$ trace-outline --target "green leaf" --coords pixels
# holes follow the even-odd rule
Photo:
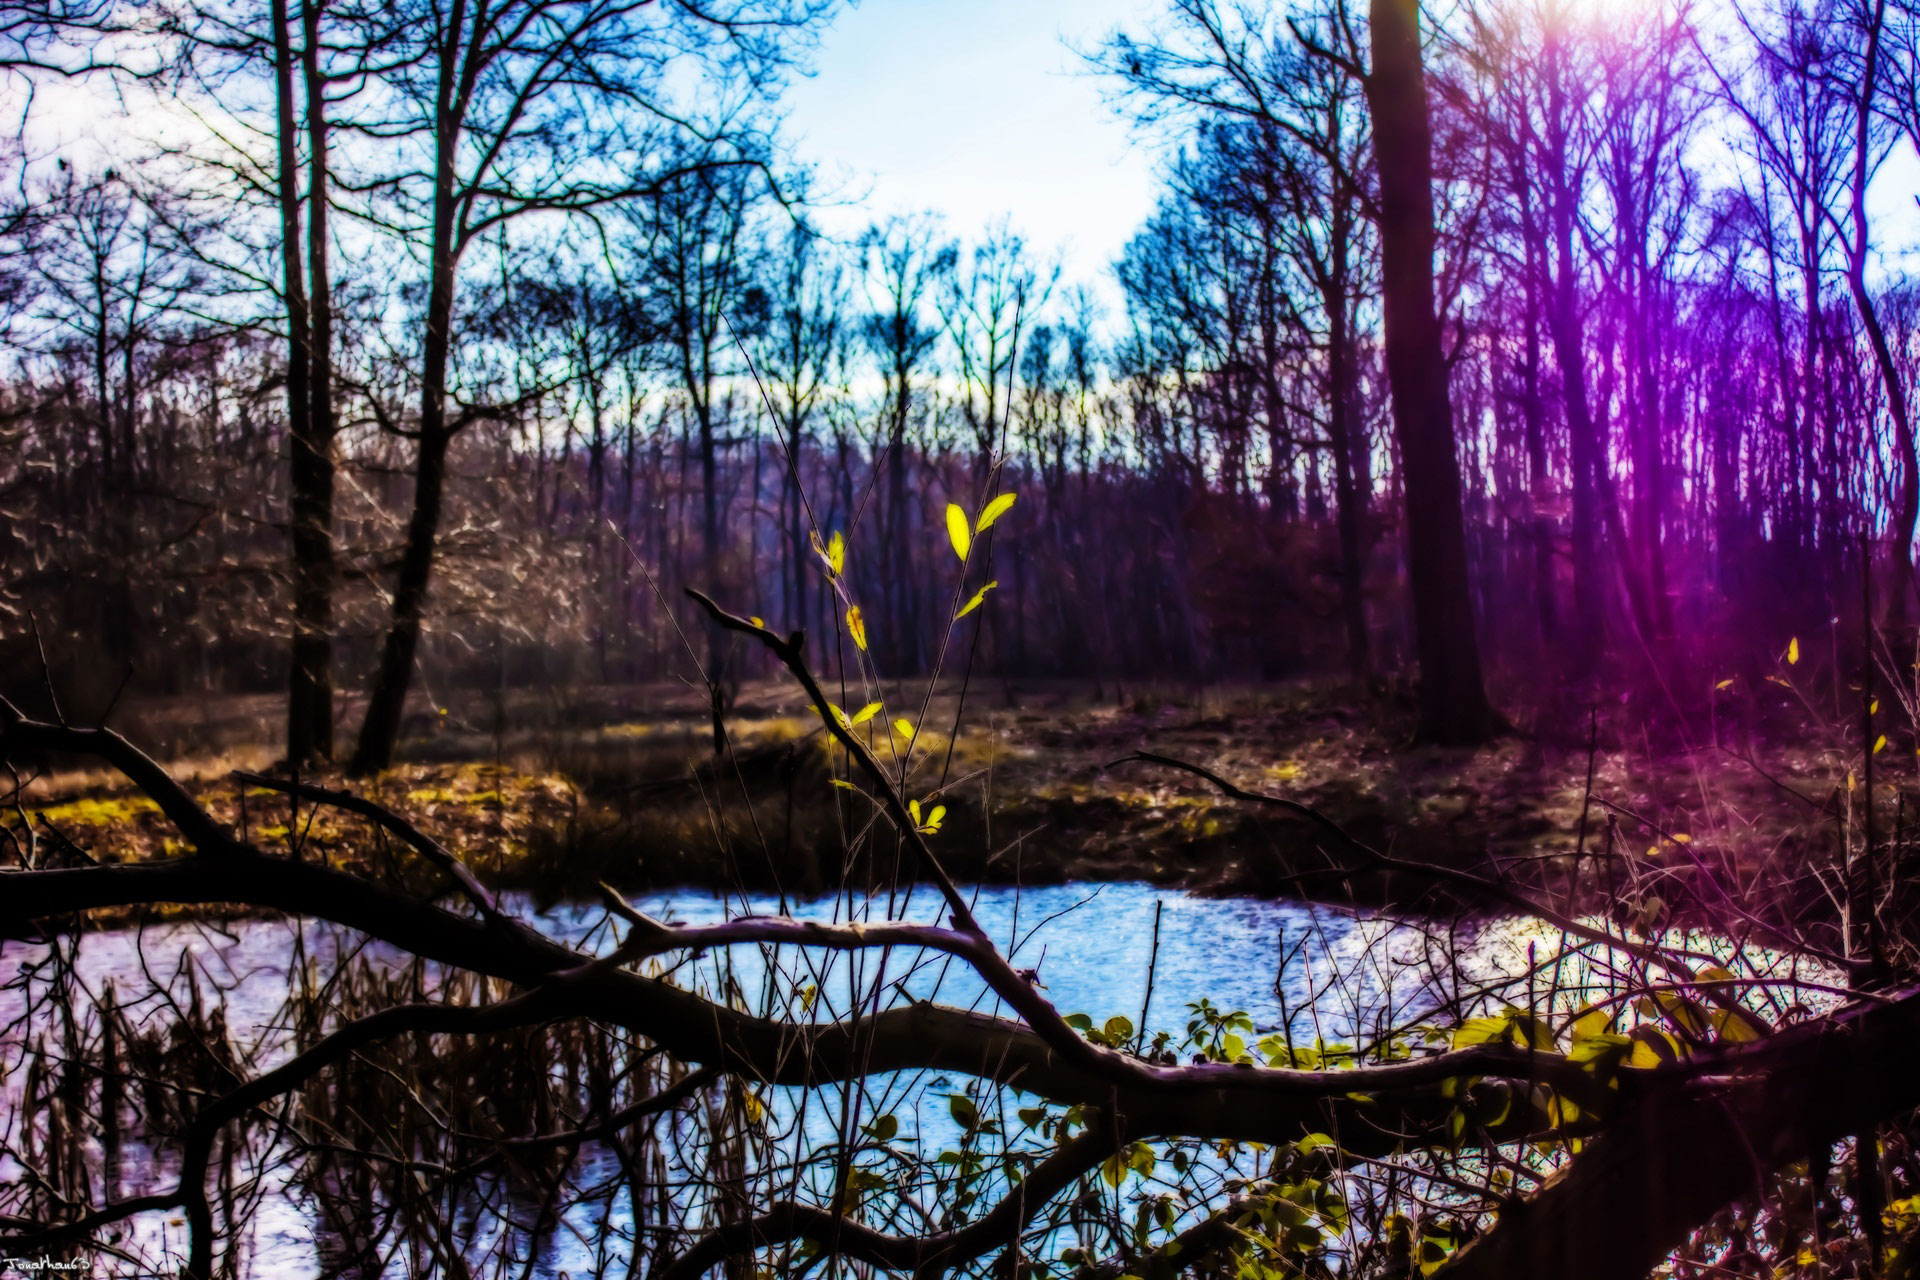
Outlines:
[[[976,1130],[980,1127],[980,1117],[974,1101],[964,1094],[952,1094],[949,1099],[949,1109],[953,1119],[969,1132]]]
[[[958,504],[949,503],[946,509],[946,525],[950,541],[958,557],[964,562],[967,558],[971,542],[971,531],[966,513]]]
[[[1323,1242],[1323,1232],[1311,1223],[1302,1222],[1288,1228],[1283,1238],[1285,1246],[1290,1250],[1297,1252],[1307,1252],[1318,1248]]]
[[[976,534],[984,533],[1015,504],[1017,494],[1007,493],[993,499],[981,513],[973,529]]]

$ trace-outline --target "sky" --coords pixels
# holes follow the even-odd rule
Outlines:
[[[952,234],[971,241],[1002,216],[1038,251],[1060,255],[1063,284],[1102,285],[1113,261],[1151,211],[1156,189],[1154,148],[1102,99],[1106,85],[1074,50],[1094,48],[1116,25],[1135,29],[1160,6],[1141,0],[862,0],[858,7],[841,10],[821,38],[812,76],[795,82],[782,101],[783,126],[799,160],[815,167],[825,188],[839,191],[839,206],[821,212],[821,223],[834,232],[853,232],[873,217],[928,209],[943,215]]]

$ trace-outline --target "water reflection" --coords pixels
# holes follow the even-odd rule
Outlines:
[[[1524,984],[1488,994],[1567,1009],[1584,1000],[1587,983],[1607,981],[1605,954],[1542,966],[1564,941],[1532,921],[1408,923],[1293,902],[1191,897],[1143,884],[978,889],[975,914],[1020,967],[1035,971],[1057,1008],[1103,1023],[1114,1015],[1180,1042],[1196,1001],[1245,1014],[1263,1032],[1287,1027],[1297,1041],[1362,1039],[1417,1018],[1479,984],[1540,970]],[[410,958],[329,926],[260,919],[229,924],[179,923],[89,933],[77,940],[72,975],[97,1001],[110,985],[131,1024],[173,1025],[185,1003],[215,1005],[249,1072],[267,1069],[293,1052],[287,994],[302,973],[323,977],[362,960],[372,973],[399,972]],[[967,967],[945,956],[903,949],[858,953],[738,946],[665,962],[671,980],[757,1013],[828,1020],[910,998],[1003,1012]],[[770,1090],[760,1094],[770,1146],[783,1159],[832,1146],[845,1122],[844,1100],[859,1117],[895,1116],[900,1163],[932,1159],[961,1141],[949,1099],[968,1082],[928,1073],[900,1073],[818,1091]],[[471,1259],[495,1250],[527,1259],[528,1276],[595,1275],[647,1210],[612,1194],[582,1199],[564,1214],[563,1229],[532,1232],[462,1204],[450,1206]],[[247,1274],[294,1278],[323,1275],[350,1230],[318,1223],[314,1197],[300,1193],[288,1160],[267,1148],[259,1198],[245,1212]],[[693,924],[781,912],[810,920],[904,918],[934,922],[943,914],[938,896],[923,887],[892,901],[663,894],[632,904],[661,920]],[[0,991],[7,1114],[20,1124],[27,1027],[48,1012],[26,1016],[36,982],[15,980]],[[576,904],[540,909],[521,899],[512,908],[553,937],[601,953],[618,941],[601,906]],[[170,1184],[175,1171],[134,1137],[94,1152],[118,1195],[139,1195]],[[180,1256],[185,1236],[177,1213],[143,1214],[124,1243],[132,1251]],[[787,1190],[827,1198],[834,1173],[830,1163],[797,1169]],[[9,979],[46,960],[46,949],[7,941],[0,973]],[[592,1145],[580,1153],[583,1181],[614,1171],[612,1152]],[[0,1155],[0,1179],[19,1178],[22,1167]],[[542,1211],[536,1203],[523,1206],[529,1223]],[[507,1187],[500,1198],[515,1204],[521,1192]]]

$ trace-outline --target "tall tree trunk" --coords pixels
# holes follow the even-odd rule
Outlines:
[[[1673,623],[1663,544],[1667,488],[1657,372],[1656,285],[1653,272],[1642,263],[1638,272],[1641,282],[1641,305],[1633,355],[1637,366],[1639,400],[1635,438],[1635,534],[1644,570],[1644,586],[1655,638],[1665,641],[1673,635]]]
[[[453,189],[457,131],[448,126],[439,131],[430,277],[424,344],[413,505],[391,607],[391,620],[350,769],[356,776],[375,772],[390,766],[400,730],[421,632],[443,504],[447,454],[453,436],[446,419],[445,406],[456,267]],[[450,88],[442,77],[443,117]]]
[[[1529,231],[1526,241],[1528,268],[1525,276],[1526,322],[1523,408],[1529,489],[1535,506],[1530,520],[1533,560],[1532,569],[1539,638],[1543,645],[1553,645],[1559,636],[1553,557],[1555,536],[1553,517],[1540,506],[1550,486],[1541,386],[1541,347],[1540,262],[1544,255],[1538,252],[1537,237]]]
[[[804,419],[796,412],[791,412],[787,426],[787,448],[788,466],[784,482],[789,530],[787,552],[787,569],[790,576],[787,627],[805,629],[808,625],[806,602],[806,581],[808,556],[805,520],[805,497],[801,475]]]
[[[714,429],[711,380],[703,377],[702,393],[695,398],[699,431],[702,498],[701,553],[703,577],[717,586],[721,585],[722,570],[720,563],[721,539],[719,502],[718,445]],[[712,618],[706,620],[707,640],[707,677],[713,684],[712,692],[717,699],[725,687],[728,634]],[[714,745],[716,756],[725,752],[724,733],[716,713]]]
[[[1348,314],[1344,260],[1337,267],[1325,300],[1329,318],[1329,438],[1335,462],[1336,517],[1341,571],[1340,599],[1347,640],[1349,673],[1356,682],[1363,681],[1370,670],[1371,658],[1364,603],[1363,521],[1368,494],[1362,489],[1356,465],[1365,449],[1365,434],[1354,411],[1357,403],[1357,377]],[[1337,253],[1346,254],[1345,233],[1336,229]],[[1345,228],[1345,219],[1336,216],[1335,228]]]
[[[1848,246],[1848,279],[1850,292],[1871,345],[1896,434],[1898,492],[1890,519],[1889,535],[1893,577],[1885,594],[1884,615],[1889,626],[1903,627],[1909,622],[1914,580],[1912,549],[1920,507],[1920,464],[1907,391],[1867,286],[1865,273],[1869,244],[1866,198],[1872,166],[1870,133],[1881,36],[1884,24],[1885,0],[1877,0],[1871,20],[1856,119],[1855,151],[1850,210],[1852,234]]]
[[[893,675],[902,677],[917,669],[917,616],[915,576],[907,530],[909,505],[906,439],[910,407],[909,370],[903,365],[895,364],[896,388],[886,464],[888,468],[888,524],[889,570],[887,574],[887,594],[890,601],[890,632],[887,643]]]
[[[1561,81],[1558,41],[1549,44],[1551,154],[1549,160],[1551,234],[1553,239],[1552,279],[1548,305],[1550,335],[1561,378],[1564,411],[1568,430],[1572,491],[1573,633],[1570,653],[1580,674],[1591,676],[1605,644],[1605,596],[1600,565],[1600,472],[1606,463],[1591,410],[1586,373],[1584,334],[1578,308],[1573,226],[1576,195],[1569,167],[1565,93]]]
[[[1400,450],[1416,648],[1421,666],[1418,737],[1436,743],[1469,744],[1485,741],[1497,731],[1498,720],[1485,695],[1469,586],[1459,468],[1453,432],[1447,371],[1434,299],[1434,248],[1430,128],[1416,0],[1370,0],[1372,71],[1366,83],[1380,183],[1385,363]]]
[[[325,115],[325,82],[318,65],[320,2],[307,0],[302,9],[302,62],[309,158],[306,295],[301,297],[299,274],[300,219],[290,51],[287,47],[285,0],[275,0],[276,62],[279,96],[280,192],[289,320],[288,399],[291,422],[289,480],[292,555],[293,623],[287,726],[287,759],[294,766],[333,756],[333,695],[332,670],[334,569],[332,535],[335,426],[331,398],[331,326],[327,204],[328,137]]]

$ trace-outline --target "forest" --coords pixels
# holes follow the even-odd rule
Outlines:
[[[791,104],[844,23],[903,0],[0,0],[0,1276],[1041,1280],[1590,1280],[1920,1277],[1920,456],[1912,397],[1920,393],[1920,0],[1163,0],[1115,6],[1062,55],[1155,166],[1152,203],[1119,253],[1090,276],[1011,209],[984,224],[879,202],[805,155]]]

